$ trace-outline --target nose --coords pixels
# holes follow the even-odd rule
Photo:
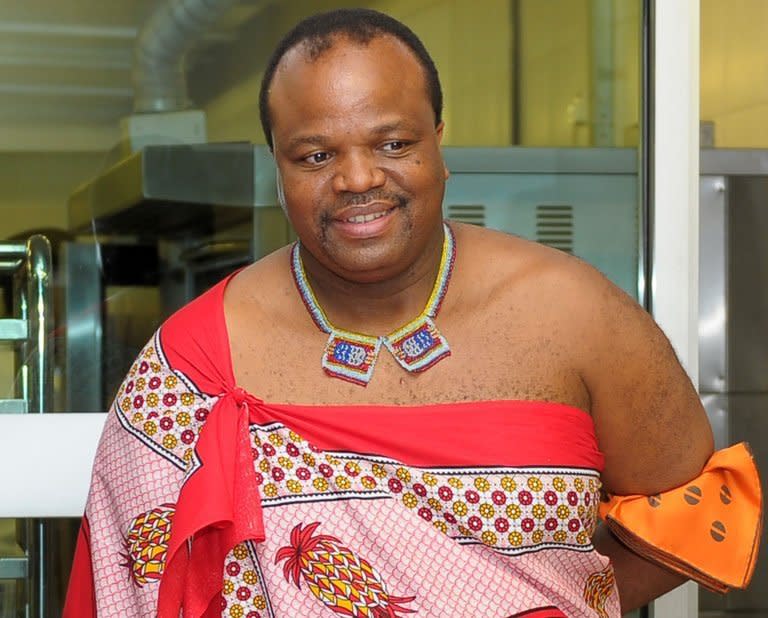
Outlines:
[[[335,191],[342,192],[363,193],[373,188],[382,186],[385,181],[385,175],[383,171],[378,165],[374,154],[369,152],[362,152],[358,151],[343,156],[337,163],[337,169],[333,181],[333,187]]]

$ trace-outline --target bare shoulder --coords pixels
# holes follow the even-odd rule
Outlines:
[[[578,313],[591,318],[594,307],[600,305],[605,297],[609,297],[630,311],[639,309],[633,301],[592,266],[574,256],[518,236],[474,226],[452,223],[457,238],[458,252],[464,279],[475,282],[477,287],[484,288],[484,293],[503,297],[505,302],[528,305],[535,311],[546,309],[553,319],[558,313],[571,319],[577,317],[573,311],[577,305],[584,310]]]
[[[566,276],[555,275],[562,301],[568,308],[574,334],[574,356],[591,399],[591,410],[599,445],[605,456],[604,482],[611,491],[621,494],[637,493],[652,494],[683,484],[698,475],[713,450],[712,432],[697,392],[668,339],[650,315],[632,298],[592,267],[576,260],[565,268]]]
[[[228,323],[236,328],[239,322],[253,324],[256,317],[268,317],[272,319],[285,313],[281,309],[284,304],[288,304],[293,290],[289,267],[290,247],[283,247],[248,266],[234,276],[227,286],[224,297],[224,305]]]
[[[523,239],[487,230],[471,230],[462,225],[457,230],[457,240],[463,239],[473,261],[467,268],[472,281],[483,281],[484,296],[520,313],[531,316],[531,323],[543,324],[545,332],[556,333],[564,350],[587,390],[599,445],[605,456],[604,481],[609,490],[621,494],[635,493],[652,494],[686,482],[698,474],[712,451],[713,443],[711,430],[697,393],[667,338],[648,313],[632,298],[593,267],[577,258]]]
[[[663,343],[667,341],[649,315],[637,302],[594,267],[577,257],[517,236],[471,226],[455,226],[460,251],[464,250],[468,254],[462,265],[465,280],[487,283],[485,296],[500,296],[503,302],[530,310],[546,317],[552,327],[563,325],[568,327],[584,361],[590,359],[590,352],[619,335],[626,341],[633,339],[645,340],[649,335]]]
[[[571,335],[573,355],[590,396],[590,406],[599,445],[605,456],[604,482],[610,491],[620,494],[653,494],[685,483],[699,474],[713,450],[712,432],[697,392],[668,339],[649,313],[632,298],[595,269],[579,260],[569,258],[562,266],[543,278],[551,302],[562,304]]]

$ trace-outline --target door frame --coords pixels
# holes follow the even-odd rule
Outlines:
[[[694,385],[698,386],[698,272],[699,248],[699,132],[700,0],[646,0],[651,25],[650,65],[650,111],[647,149],[650,156],[649,174],[650,252],[650,308],[655,319],[666,334]],[[662,618],[696,618],[698,614],[698,585],[688,582],[652,603],[652,615]]]

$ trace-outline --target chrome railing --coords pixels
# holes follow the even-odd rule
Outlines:
[[[53,328],[52,278],[52,257],[50,244],[44,236],[36,235],[29,238],[26,243],[0,243],[0,277],[12,281],[14,317],[0,319],[0,341],[15,345],[15,392],[13,398],[0,399],[0,413],[23,414],[37,414],[51,411],[53,382],[53,355],[51,347]],[[17,586],[23,589],[23,596],[26,600],[26,615],[30,617],[43,617],[51,613],[46,601],[47,561],[46,557],[45,526],[41,520],[17,520],[17,541],[24,552],[23,557],[0,557],[0,579],[17,581]]]

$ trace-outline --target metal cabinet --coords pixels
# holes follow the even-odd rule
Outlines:
[[[763,492],[768,489],[764,472],[768,464],[768,150],[704,150],[701,157],[700,202],[700,234],[699,371],[702,399],[712,424],[717,448],[742,441],[749,441],[758,466],[763,472]],[[768,550],[768,536],[764,527],[761,552],[750,588],[745,591],[735,591],[723,597],[702,591],[700,601],[701,610],[712,616],[768,616]]]

